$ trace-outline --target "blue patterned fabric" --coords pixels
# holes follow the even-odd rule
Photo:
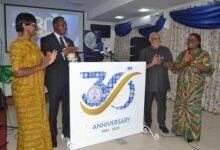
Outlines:
[[[174,11],[170,12],[170,15],[173,20],[183,25],[194,28],[203,29],[213,29],[220,28],[220,3],[216,3],[214,4],[209,4],[192,8],[184,9],[185,10]]]

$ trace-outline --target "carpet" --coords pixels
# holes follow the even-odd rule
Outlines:
[[[6,107],[2,107],[4,108],[0,109],[0,150],[7,150],[7,109]]]

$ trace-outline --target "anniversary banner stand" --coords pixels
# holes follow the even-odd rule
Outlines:
[[[78,63],[70,62],[69,66],[70,70],[70,131],[71,129],[70,140],[66,145],[72,150],[95,144],[112,140],[142,132],[146,133],[149,131],[155,140],[159,139],[159,134],[153,134],[151,130],[147,126],[143,126],[144,108],[145,77],[145,70],[146,66],[144,62],[108,62],[98,63],[94,62],[86,63]]]

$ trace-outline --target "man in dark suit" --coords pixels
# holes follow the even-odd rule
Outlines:
[[[74,45],[73,41],[66,37],[64,35],[67,29],[67,24],[63,17],[59,16],[53,19],[53,24],[54,32],[51,34],[41,38],[41,49],[44,54],[45,55],[52,50],[56,50],[57,52],[57,57],[53,64],[52,64],[46,68],[45,83],[48,90],[49,98],[49,118],[51,133],[51,135],[53,147],[57,147],[57,117],[60,99],[62,103],[62,121],[63,127],[62,132],[64,136],[69,138],[70,136],[70,129],[69,106],[69,74],[68,61],[66,56],[71,53],[75,53],[76,49]]]
[[[172,55],[169,48],[160,45],[160,38],[158,34],[159,33],[154,32],[150,34],[149,40],[151,44],[152,45],[142,50],[140,54],[140,58],[138,58],[142,61],[146,61],[147,68],[146,69],[146,77],[145,98],[145,103],[144,116],[145,122],[148,127],[150,127],[152,122],[151,110],[152,104],[154,97],[156,98],[157,104],[157,118],[159,126],[160,129],[165,133],[169,133],[169,131],[166,127],[165,123],[166,117],[166,96],[167,92],[170,88],[170,86],[168,74],[168,68],[165,64],[173,61]]]

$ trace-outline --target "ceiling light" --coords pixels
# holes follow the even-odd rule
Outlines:
[[[149,12],[151,10],[146,8],[142,8],[137,11],[142,12]]]
[[[114,18],[119,19],[123,19],[125,17],[123,16],[117,16]]]

